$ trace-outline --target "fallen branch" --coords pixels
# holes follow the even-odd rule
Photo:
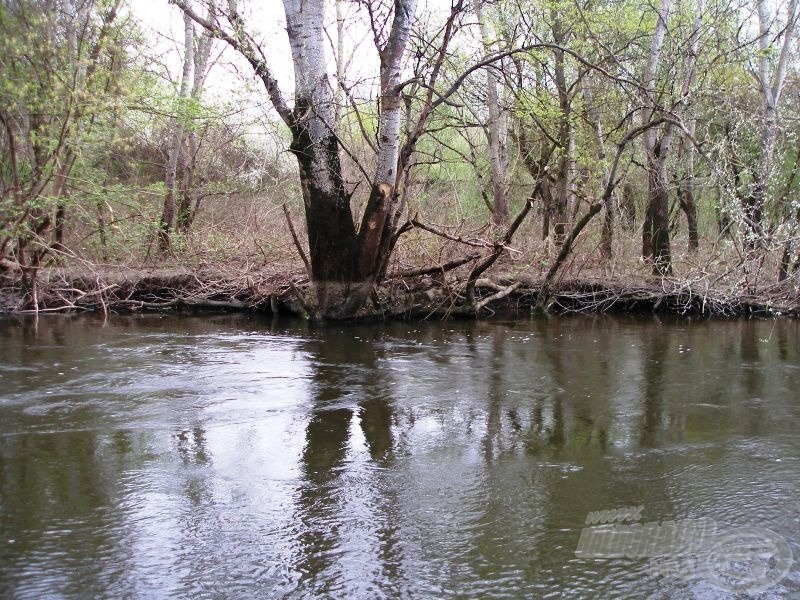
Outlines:
[[[517,282],[504,288],[497,292],[483,299],[475,305],[475,312],[478,312],[492,302],[506,297],[521,287],[521,283]]]
[[[536,182],[533,192],[526,202],[524,207],[517,216],[507,231],[502,240],[494,245],[494,251],[481,263],[473,269],[469,276],[467,284],[465,289],[468,306],[474,306],[475,302],[474,293],[476,282],[479,276],[487,270],[500,256],[510,243],[514,235],[532,208],[536,197],[541,187],[542,181],[541,179]]]
[[[389,279],[393,279],[419,276],[437,273],[443,273],[454,269],[474,260],[478,259],[482,255],[475,253],[455,259],[440,265],[434,265],[426,267],[400,271],[390,274]]]

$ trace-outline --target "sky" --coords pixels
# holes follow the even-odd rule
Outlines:
[[[285,18],[282,2],[278,0],[260,0],[240,3],[240,9],[247,23],[248,33],[261,43],[271,69],[280,83],[285,95],[290,98],[293,86],[293,73],[290,50],[285,29]],[[166,0],[130,0],[131,13],[141,25],[174,82],[180,78],[182,60],[183,26],[181,11]],[[346,9],[345,51],[350,60],[348,78],[371,78],[377,76],[377,57],[365,24],[355,17],[355,5],[349,3]],[[251,68],[238,54],[221,42],[216,42],[214,55],[218,58],[209,76],[207,85],[208,95],[224,97],[242,86],[242,79],[256,81]],[[326,12],[326,21],[330,24],[329,57],[331,64],[330,73],[335,73],[332,50],[336,43],[335,13],[332,5]],[[201,4],[195,1],[195,6],[202,10]]]

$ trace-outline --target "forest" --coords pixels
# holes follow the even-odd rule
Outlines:
[[[289,310],[317,320],[368,316],[488,314],[502,306],[522,306],[537,311],[653,308],[704,314],[800,313],[800,176],[797,0],[276,0],[0,0],[0,308],[8,312],[130,311],[184,307]]]

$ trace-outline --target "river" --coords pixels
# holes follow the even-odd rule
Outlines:
[[[248,316],[139,316],[122,317],[64,316],[0,320],[0,597],[5,598],[643,598],[800,597],[800,324],[796,321],[723,321],[585,316],[536,319],[319,326]],[[637,524],[663,535],[645,549],[622,556],[598,544],[603,535],[629,536]],[[699,523],[710,533],[699,543],[681,548],[664,537],[671,531],[695,531]],[[590,513],[619,508],[624,524],[586,524]]]

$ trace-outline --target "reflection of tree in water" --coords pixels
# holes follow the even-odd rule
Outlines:
[[[176,442],[178,453],[184,465],[206,465],[209,461],[209,454],[207,449],[205,429],[198,425],[190,429],[183,429],[174,434]]]
[[[643,327],[640,345],[643,349],[643,411],[639,439],[640,445],[647,448],[653,448],[658,446],[660,438],[663,433],[663,416],[665,408],[664,391],[666,384],[667,357],[670,341],[670,336],[667,328],[659,328],[654,332],[653,327]]]
[[[758,435],[762,433],[766,416],[763,404],[764,384],[763,365],[761,353],[761,342],[759,338],[759,330],[762,323],[758,321],[750,320],[741,322],[740,335],[740,357],[742,368],[742,382],[745,394],[744,408],[745,412],[745,432],[750,435]]]
[[[210,462],[210,457],[207,447],[205,430],[199,425],[189,429],[183,429],[172,435],[182,464],[186,467],[194,466],[199,467],[207,466]],[[188,476],[184,485],[184,494],[191,504],[196,507],[203,506],[211,496],[210,484],[207,475],[201,472],[192,474]],[[202,521],[192,516],[186,525],[191,532],[201,525]]]
[[[29,575],[46,565],[50,580],[59,582],[59,592],[70,597],[101,597],[119,573],[116,568],[124,563],[127,553],[118,534],[121,524],[121,515],[113,509],[115,500],[120,494],[120,475],[124,470],[130,442],[121,431],[108,436],[89,431],[34,433],[3,437],[0,441],[0,513],[0,531],[15,532],[13,545],[3,538],[3,567],[0,571],[0,589],[12,594],[18,582],[29,592],[36,583]],[[15,575],[24,578],[15,582],[10,578]]]
[[[502,425],[502,410],[507,390],[504,374],[506,365],[505,348],[506,344],[504,342],[507,332],[505,328],[493,327],[491,338],[491,351],[489,365],[488,394],[488,402],[486,420],[486,433],[483,440],[483,448],[485,459],[488,464],[502,449],[501,445]]]
[[[545,374],[544,389],[535,389],[531,417],[531,425],[527,445],[528,451],[535,454],[547,451],[559,454],[567,450],[583,453],[590,449],[604,451],[608,443],[608,423],[606,417],[608,402],[608,391],[597,387],[600,381],[607,385],[602,375],[606,367],[601,366],[609,349],[604,346],[591,346],[587,342],[584,322],[555,321],[539,321],[536,329],[541,341],[536,354],[530,359],[542,367]]]
[[[385,468],[393,462],[394,444],[393,431],[393,404],[388,392],[389,380],[377,363],[383,352],[377,349],[379,332],[354,328],[336,331],[332,329],[325,331],[324,338],[310,341],[305,348],[311,355],[311,413],[305,433],[306,443],[301,458],[304,479],[299,490],[297,502],[297,518],[300,523],[299,587],[313,589],[315,594],[334,593],[340,577],[336,570],[348,568],[337,561],[352,542],[353,533],[364,535],[356,543],[365,545],[367,551],[377,553],[376,559],[384,573],[377,580],[384,582],[397,582],[398,547],[395,542],[396,530],[388,521],[387,508],[393,508],[391,494],[381,487],[380,475],[382,470],[358,462],[355,428],[359,426],[371,461]],[[354,577],[341,574],[343,580],[352,581]]]

